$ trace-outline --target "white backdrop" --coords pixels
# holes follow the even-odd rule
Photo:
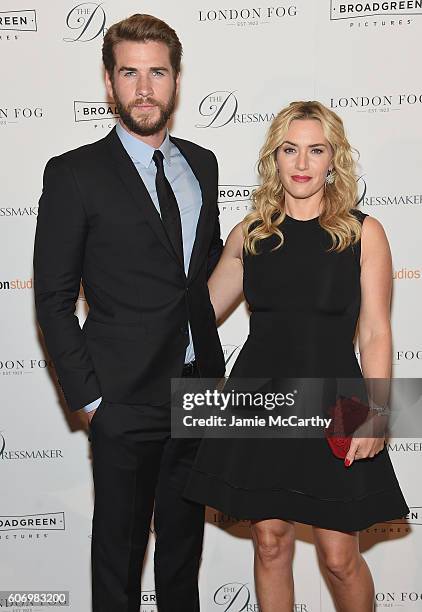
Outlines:
[[[380,219],[389,235],[394,261],[394,371],[396,377],[420,377],[422,353],[422,332],[419,322],[421,287],[420,225],[422,221],[421,143],[422,91],[419,72],[422,29],[422,1],[366,2],[330,0],[279,0],[275,4],[233,0],[226,5],[215,0],[127,0],[96,2],[33,0],[0,0],[1,93],[0,98],[1,171],[0,232],[0,383],[0,590],[69,590],[71,611],[90,612],[89,548],[93,497],[89,445],[77,416],[68,414],[54,387],[54,371],[43,351],[35,324],[32,288],[32,249],[43,167],[51,156],[102,137],[115,125],[114,108],[106,102],[100,53],[105,27],[135,12],[152,13],[175,27],[184,46],[181,96],[172,133],[215,150],[220,166],[220,211],[224,237],[248,210],[251,189],[257,182],[255,163],[272,115],[293,99],[317,99],[336,110],[344,119],[351,143],[360,151],[362,210]],[[361,546],[374,574],[378,607],[413,612],[422,611],[422,495],[419,482],[422,466],[421,439],[391,440],[390,453],[412,514],[405,520],[376,525],[361,534]],[[258,611],[253,585],[252,546],[247,523],[240,523],[209,509],[200,582],[203,612]],[[331,612],[334,608],[318,569],[310,529],[299,525],[295,560],[296,612]],[[242,305],[219,331],[230,368],[246,336],[248,320]],[[151,546],[144,570],[142,612],[155,612]],[[82,298],[77,308],[82,320],[86,313]]]

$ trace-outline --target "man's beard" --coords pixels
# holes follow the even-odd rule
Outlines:
[[[125,106],[119,98],[113,86],[114,101],[118,111],[121,120],[130,131],[140,136],[150,136],[155,134],[162,130],[166,125],[174,110],[176,102],[176,88],[175,86],[170,98],[166,104],[164,104],[150,97],[144,98],[140,98],[132,102]],[[133,117],[132,110],[138,103],[145,104],[150,104],[158,107],[160,112],[159,117],[155,121],[151,120],[147,114],[143,117],[137,119]]]

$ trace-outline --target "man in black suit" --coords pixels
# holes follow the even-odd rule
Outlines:
[[[197,578],[202,545],[204,508],[181,498],[181,492],[197,447],[197,441],[170,438],[170,379],[184,376],[219,377],[224,374],[224,362],[206,282],[222,251],[217,203],[217,163],[213,153],[191,142],[168,136],[167,125],[174,108],[178,89],[182,48],[175,32],[166,23],[149,15],[135,15],[109,28],[102,46],[107,88],[119,110],[120,122],[104,139],[51,159],[46,166],[35,241],[34,268],[37,316],[66,399],[72,411],[84,408],[89,414],[95,490],[92,549],[93,612],[139,612],[140,600],[140,576],[153,509],[156,538],[154,565],[159,612],[193,612],[199,610]],[[74,313],[81,279],[90,309],[82,331]]]

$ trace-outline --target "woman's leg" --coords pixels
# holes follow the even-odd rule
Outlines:
[[[254,568],[256,591],[261,612],[292,612],[294,603],[294,592],[292,566],[295,536],[294,524],[278,519],[253,521],[251,525],[255,551],[255,561]]]
[[[359,550],[358,532],[342,532],[314,527],[314,539],[319,559],[324,573],[327,579],[338,612],[374,612],[374,587],[370,571]]]

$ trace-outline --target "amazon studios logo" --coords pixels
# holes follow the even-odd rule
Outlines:
[[[63,38],[64,42],[89,42],[100,36],[104,37],[106,29],[106,14],[101,4],[94,2],[83,2],[73,7],[66,17],[66,24],[72,36]]]
[[[269,123],[276,115],[270,112],[262,112],[244,113],[239,111],[239,103],[234,91],[214,91],[204,97],[199,105],[199,113],[201,116],[201,122],[196,124],[196,128],[220,128],[232,123],[236,124]]]
[[[343,2],[340,0],[331,0],[330,17],[331,21],[347,20],[350,27],[391,26],[410,25],[413,21],[412,16],[417,16],[422,14],[422,0],[397,0],[362,2],[355,0],[351,2]],[[370,20],[365,20],[370,17]]]
[[[271,23],[286,17],[295,17],[297,14],[297,7],[294,5],[282,5],[275,7],[274,6],[263,8],[262,7],[227,9],[207,9],[199,10],[198,17],[199,22],[204,23],[217,22],[221,24],[241,27],[250,26],[254,26]]]

